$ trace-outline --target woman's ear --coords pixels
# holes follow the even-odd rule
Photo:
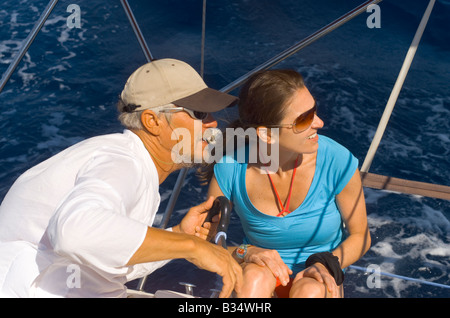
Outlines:
[[[259,138],[264,142],[268,144],[274,144],[276,140],[272,137],[271,130],[266,127],[262,126],[258,126],[256,131]]]
[[[141,122],[144,128],[145,129],[150,133],[154,135],[159,135],[162,129],[161,124],[162,123],[155,112],[149,109],[148,110],[144,110],[141,114]]]

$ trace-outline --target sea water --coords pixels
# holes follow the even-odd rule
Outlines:
[[[60,0],[0,96],[0,201],[18,176],[27,169],[76,142],[97,135],[122,131],[115,107],[118,95],[131,72],[146,61],[119,1],[79,0]],[[365,13],[279,64],[276,68],[292,68],[302,73],[319,106],[319,115],[326,123],[320,133],[331,137],[351,150],[362,164],[407,51],[428,2],[424,0],[387,0],[379,4],[379,28],[370,28],[370,12]],[[436,4],[370,171],[403,179],[450,185],[450,18],[450,1],[438,0]],[[204,78],[209,86],[219,89],[358,5],[364,1],[302,0],[271,1],[251,0],[228,1],[208,0],[206,10],[206,24]],[[365,192],[372,247],[355,265],[450,286],[450,201],[387,192],[365,188]],[[202,10],[202,0],[157,1],[129,0],[153,55],[157,58],[175,58],[184,60],[200,71]],[[0,6],[0,73],[4,73],[48,2],[44,0],[3,0]],[[344,285],[346,297],[450,297],[449,289],[383,276],[378,277],[353,269],[348,269]],[[208,297],[211,289],[220,288],[221,282],[217,276],[197,268],[186,261],[176,260],[149,276],[145,289],[151,293],[159,289],[185,290],[178,282],[185,281],[198,285],[193,292],[198,296]],[[185,180],[171,222],[176,224],[190,207],[204,201],[207,190],[190,171]],[[155,225],[160,221],[177,176],[173,174],[161,186],[161,207]],[[232,215],[227,244],[240,245],[243,235],[237,216]],[[222,128],[236,116],[236,110],[218,113],[219,124]],[[74,4],[79,6],[80,26],[72,24],[75,12],[67,9]]]

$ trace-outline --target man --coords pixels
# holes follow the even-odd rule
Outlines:
[[[220,297],[228,297],[234,288],[240,289],[242,274],[239,266],[224,249],[205,241],[209,226],[201,227],[212,204],[212,198],[190,210],[178,226],[165,230],[151,227],[160,203],[159,186],[170,173],[186,165],[185,159],[181,164],[174,163],[173,148],[183,138],[176,131],[181,127],[191,132],[192,150],[183,148],[182,155],[194,157],[196,151],[202,151],[207,144],[202,138],[194,140],[194,121],[202,121],[202,131],[218,126],[210,113],[223,109],[235,103],[235,97],[208,88],[198,74],[186,63],[171,59],[162,59],[143,65],[130,76],[121,94],[118,106],[121,121],[127,129],[122,133],[94,137],[74,145],[27,171],[19,177],[9,191],[0,207],[0,295],[8,297],[126,297],[125,282],[148,274],[171,259],[184,258],[201,268],[214,272],[222,276],[224,284]]]

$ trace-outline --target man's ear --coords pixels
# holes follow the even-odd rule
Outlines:
[[[276,142],[275,141],[271,134],[271,130],[266,127],[262,126],[258,126],[256,131],[259,138],[264,142],[268,144],[272,144]]]
[[[155,112],[149,109],[145,110],[141,113],[141,122],[145,129],[150,133],[154,135],[159,135],[161,131],[162,127],[161,126],[162,123]]]

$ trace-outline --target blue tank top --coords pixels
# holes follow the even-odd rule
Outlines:
[[[336,195],[340,193],[354,174],[358,166],[358,161],[346,148],[326,136],[320,135],[314,177],[309,190],[303,202],[300,206],[285,217],[278,217],[265,214],[256,209],[251,202],[246,191],[245,180],[248,161],[248,148],[245,162],[236,161],[236,156],[224,156],[220,162],[215,165],[214,172],[220,188],[225,196],[232,201],[234,210],[240,218],[245,236],[244,243],[250,244],[264,248],[277,250],[285,263],[296,273],[304,269],[304,263],[309,256],[315,253],[334,250],[344,240],[342,219],[335,200]]]

